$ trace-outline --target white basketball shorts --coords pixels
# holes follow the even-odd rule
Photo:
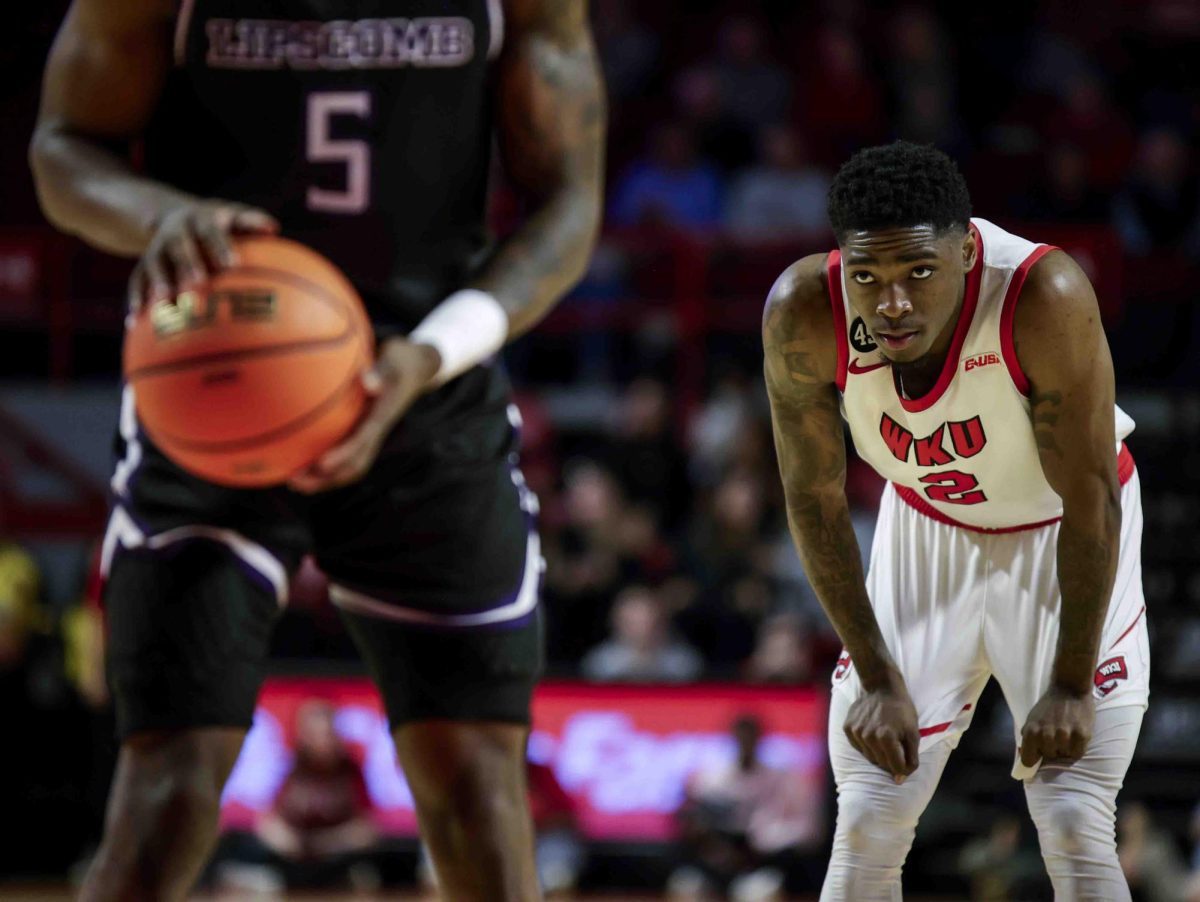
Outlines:
[[[1017,743],[1027,715],[1049,686],[1058,636],[1061,599],[1057,576],[1056,553],[1059,524],[1016,532],[983,533],[937,522],[904,503],[889,483],[883,494],[866,584],[883,637],[901,672],[918,713],[922,751],[938,742],[956,743],[970,723],[980,694],[991,676],[996,676],[1013,717]],[[1141,571],[1142,517],[1139,480],[1136,471],[1121,490],[1122,518],[1118,567],[1103,630],[1093,689],[1098,708],[1148,704],[1149,646]],[[862,689],[850,657],[844,652],[833,674],[833,691],[857,698]],[[1037,770],[1022,766],[1014,750],[1013,778],[1026,779]]]

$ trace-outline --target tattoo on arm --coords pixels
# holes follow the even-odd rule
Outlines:
[[[1056,436],[1056,429],[1059,419],[1063,396],[1060,391],[1049,391],[1039,392],[1035,390],[1030,399],[1031,415],[1036,443],[1039,449],[1056,453],[1061,457],[1062,451]]]
[[[510,314],[510,335],[518,335],[536,323],[583,274],[598,232],[602,201],[606,108],[596,55],[587,25],[585,0],[517,0],[525,16],[518,22],[518,34],[501,59],[498,95],[501,150],[509,178],[532,205],[528,218],[497,252],[474,284],[494,295]]]
[[[838,633],[854,659],[866,686],[878,685],[893,666],[866,593],[861,558],[844,490],[846,451],[836,387],[818,376],[815,343],[799,335],[796,319],[786,302],[773,301],[768,307],[763,329],[765,358],[764,373],[768,389],[779,468],[784,485],[789,526],[809,580]]]

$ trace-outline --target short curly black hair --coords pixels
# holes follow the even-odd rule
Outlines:
[[[905,141],[897,141],[890,144],[863,149],[852,156],[839,170],[830,187],[828,197],[828,215],[839,244],[849,232],[931,224],[939,235],[955,227],[967,229],[972,206],[965,181],[952,159],[936,148]]]

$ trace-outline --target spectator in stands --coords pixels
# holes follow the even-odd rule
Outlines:
[[[748,239],[778,239],[797,232],[825,231],[826,227],[826,196],[829,184],[829,174],[810,163],[800,137],[794,129],[781,125],[771,125],[760,132],[760,162],[737,178],[730,191],[725,222],[736,236]]]
[[[600,682],[686,682],[697,679],[703,671],[703,660],[695,650],[672,635],[662,601],[650,587],[635,584],[621,592],[614,604],[612,614],[612,636],[587,654],[582,661],[582,672],[587,679]]]
[[[0,541],[0,711],[3,717],[3,739],[0,743],[0,806],[7,829],[0,845],[0,875],[60,872],[77,859],[95,826],[88,816],[85,796],[91,760],[80,751],[89,749],[89,727],[87,715],[67,676],[59,637],[41,597],[42,576],[34,559],[18,545]]]
[[[1171,250],[1200,260],[1200,181],[1193,161],[1189,159],[1189,146],[1178,133],[1167,129],[1154,129],[1140,139],[1134,167],[1127,183],[1115,202],[1114,225],[1129,253],[1145,255],[1154,250]]]
[[[726,174],[745,167],[753,161],[756,153],[754,132],[728,114],[719,77],[711,66],[700,65],[684,70],[675,78],[672,88],[672,98],[676,107],[676,113],[692,131],[701,155],[711,160]]]
[[[890,51],[888,83],[893,95],[894,114],[893,118],[894,130],[898,137],[922,143],[934,144],[957,157],[965,148],[966,142],[957,105],[956,82],[952,45],[932,12],[919,8],[908,8],[894,16],[892,31],[893,40],[887,41]]]
[[[811,636],[802,619],[794,614],[779,614],[764,620],[759,629],[755,650],[746,663],[743,678],[750,682],[798,685],[810,683],[813,679],[813,648]]]
[[[1153,821],[1152,815],[1145,805],[1136,801],[1125,801],[1120,804],[1117,818],[1118,852],[1121,867],[1136,898],[1149,902],[1184,902],[1188,871],[1182,856],[1171,837]]]
[[[634,163],[617,184],[610,214],[611,223],[622,226],[648,225],[708,229],[718,224],[721,212],[723,185],[719,172],[711,163],[698,157],[694,138],[688,127],[678,121],[660,124],[652,133],[648,156]]]
[[[636,19],[631,12],[628,0],[597,0],[594,4],[593,32],[600,55],[609,96],[614,102],[634,97],[644,92],[658,62],[659,42],[654,32]]]
[[[734,471],[726,475],[713,491],[707,503],[696,515],[688,532],[685,557],[687,571],[698,583],[698,592],[691,606],[677,616],[681,630],[704,654],[711,666],[729,670],[741,665],[753,651],[759,623],[775,606],[775,583],[768,577],[772,551],[764,539],[765,510],[762,474],[755,472]]]
[[[668,528],[674,528],[684,516],[690,500],[691,490],[687,476],[687,462],[675,434],[671,394],[663,381],[642,377],[630,383],[614,410],[615,416],[611,423],[606,459],[609,469],[616,475],[627,498],[657,511],[660,519]]]
[[[548,620],[548,645],[560,659],[573,662],[606,634],[610,606],[617,592],[637,574],[625,573],[621,556],[623,544],[621,534],[628,506],[618,483],[610,471],[592,461],[578,461],[567,465],[561,504],[561,523],[557,529],[547,529],[544,538],[547,567],[545,586]]]
[[[792,82],[787,72],[778,62],[769,46],[762,24],[753,18],[731,15],[723,20],[718,30],[718,56],[714,66],[719,82],[725,109],[731,118],[752,132],[770,123],[781,121],[791,105]]]
[[[672,874],[667,888],[673,899],[706,899],[713,890],[725,891],[737,902],[782,899],[786,872],[796,863],[799,851],[813,847],[822,840],[821,803],[809,797],[795,774],[767,765],[759,756],[762,725],[754,716],[741,716],[731,725],[736,752],[731,764],[696,773],[689,782],[686,799],[678,814],[683,832],[686,862]]]
[[[1014,213],[1028,220],[1051,223],[1105,223],[1111,218],[1111,208],[1108,196],[1095,188],[1089,176],[1087,155],[1076,145],[1065,143],[1057,143],[1049,149],[1044,158],[1044,170],[1038,185],[1028,192],[1015,198]]]
[[[378,878],[365,863],[377,846],[378,833],[371,816],[371,806],[360,765],[353,759],[335,730],[333,707],[325,701],[313,700],[302,705],[296,716],[296,758],[270,809],[256,825],[256,837],[268,854],[265,858],[282,871],[286,884],[299,886],[328,885],[349,880],[356,885],[377,885]]]
[[[876,143],[888,132],[882,93],[877,79],[869,69],[862,44],[852,32],[840,26],[830,26],[818,30],[815,36],[813,50],[804,59],[800,83],[804,92],[798,115],[804,132],[811,139],[810,150],[820,154],[819,163],[832,167],[840,165],[850,153],[865,145]]]
[[[764,543],[764,495],[761,473],[735,471],[726,475],[716,487],[707,506],[695,520],[689,536],[690,566],[706,589],[716,592],[747,573],[766,572],[769,552]]]
[[[688,438],[689,468],[694,482],[702,486],[714,486],[734,462],[734,456],[739,437],[754,428],[755,411],[750,378],[744,369],[728,362],[720,361],[715,364],[716,373],[714,387],[692,420]]]
[[[1085,70],[1067,81],[1062,106],[1054,111],[1046,127],[1046,135],[1053,143],[1068,143],[1086,150],[1088,158],[1088,179],[1098,190],[1109,191],[1117,188],[1128,168],[1134,149],[1134,135],[1127,118],[1122,114],[1120,105],[1112,102],[1107,86],[1094,74]]]
[[[964,846],[959,856],[959,870],[970,883],[972,902],[1005,902],[1012,899],[1041,898],[1048,887],[1042,861],[1036,850],[1022,845],[1022,820],[1013,814],[1003,814],[993,822],[986,836],[975,837]]]

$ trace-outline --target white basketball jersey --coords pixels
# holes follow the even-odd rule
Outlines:
[[[903,500],[935,519],[976,530],[1005,531],[1046,525],[1062,517],[1061,500],[1044,477],[1030,417],[1029,384],[1018,363],[1012,337],[1015,306],[1029,269],[1053,247],[1031,243],[980,218],[970,222],[979,244],[978,260],[967,278],[964,301],[945,365],[934,387],[923,397],[909,400],[901,395],[891,368],[848,302],[840,256],[836,250],[828,257],[828,281],[838,334],[838,386],[842,394],[842,410],[859,456],[892,483]],[[1116,436],[1122,485],[1133,471],[1133,461],[1120,441],[1134,429],[1133,421],[1117,407]]]

